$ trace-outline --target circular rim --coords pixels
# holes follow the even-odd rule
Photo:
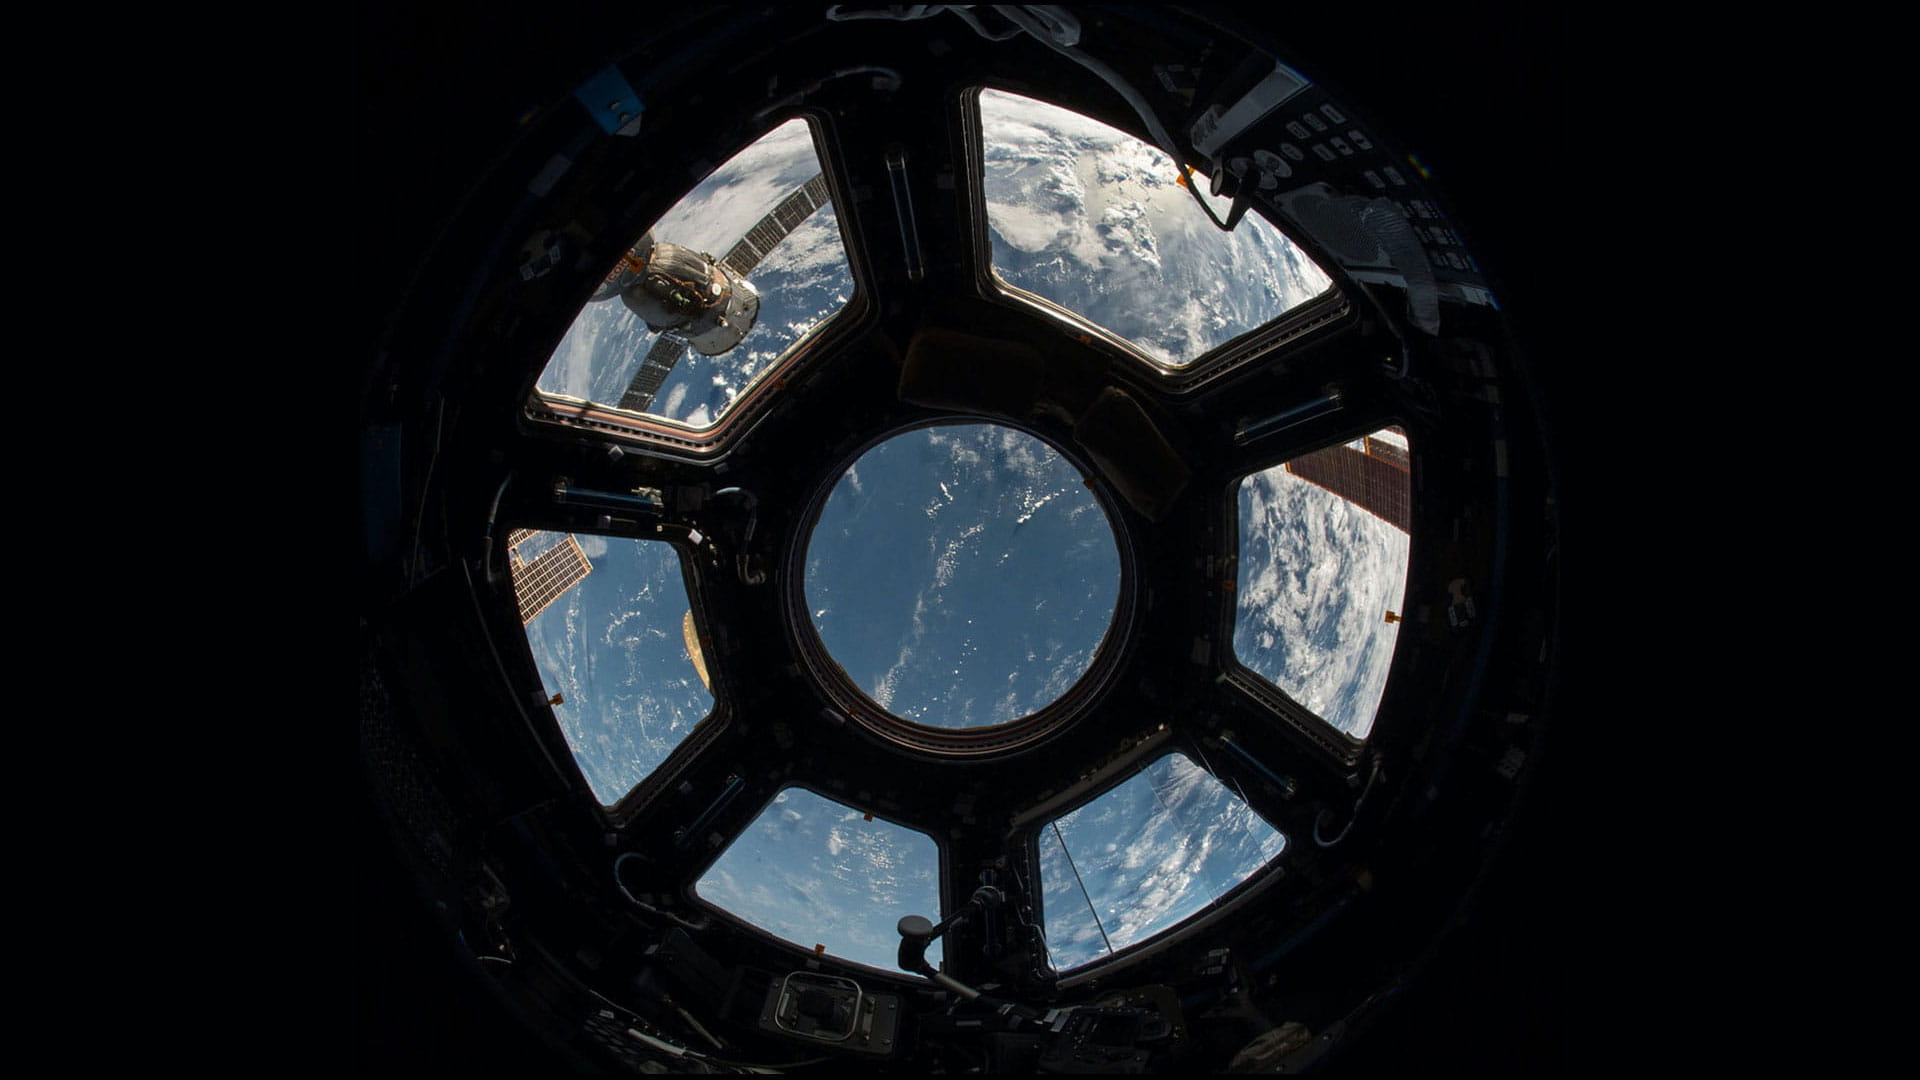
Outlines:
[[[787,587],[782,598],[789,637],[827,701],[825,707],[855,721],[892,747],[942,758],[998,756],[1031,749],[1061,731],[1097,704],[1122,666],[1121,660],[1135,636],[1136,548],[1118,500],[1098,471],[1054,438],[1025,424],[997,416],[948,414],[893,427],[858,442],[852,450],[835,458],[799,514],[787,544]],[[1111,616],[1087,667],[1058,698],[1032,712],[1009,721],[969,728],[943,728],[904,719],[874,701],[835,660],[811,619],[805,595],[805,567],[812,536],[830,496],[848,469],[881,443],[933,426],[997,425],[1034,438],[1078,471],[1109,527],[1116,549],[1120,579]]]

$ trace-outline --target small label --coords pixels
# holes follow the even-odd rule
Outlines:
[[[1364,178],[1368,181],[1370,185],[1376,189],[1385,190],[1386,183],[1378,173],[1370,169],[1363,173]]]
[[[1406,186],[1407,182],[1402,174],[1395,168],[1391,166],[1384,166],[1382,170],[1391,182],[1397,186]]]
[[[1369,150],[1373,149],[1373,145],[1370,140],[1364,133],[1357,129],[1353,129],[1347,133],[1347,137],[1362,150]]]
[[[1286,126],[1288,131],[1297,138],[1302,139],[1306,139],[1310,138],[1312,133],[1304,126],[1296,121],[1289,121]]]
[[[1331,144],[1342,156],[1350,156],[1354,154],[1354,149],[1341,137],[1336,136],[1330,139]]]
[[[1330,120],[1336,123],[1345,123],[1348,119],[1333,104],[1326,104],[1321,106],[1319,111]]]
[[[1316,143],[1311,148],[1314,153],[1324,161],[1330,162],[1336,160],[1337,156],[1335,153],[1323,144]]]
[[[1297,146],[1289,142],[1282,142],[1279,147],[1281,153],[1296,162],[1304,161],[1304,152]]]
[[[1303,120],[1316,132],[1323,133],[1328,130],[1328,125],[1317,115],[1311,112],[1303,115]]]

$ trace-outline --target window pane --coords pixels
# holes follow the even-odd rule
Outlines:
[[[1052,962],[1060,972],[1077,967],[1164,932],[1203,910],[1279,855],[1287,840],[1208,772],[1177,752],[1170,754],[1088,804],[1042,828],[1039,839],[1045,931]]]
[[[898,972],[899,918],[912,913],[939,921],[938,849],[930,836],[878,819],[866,820],[863,813],[801,788],[783,790],[694,886],[698,897],[809,952],[817,944],[836,957]],[[937,939],[926,954],[937,967],[942,954]]]
[[[827,649],[855,684],[880,706],[905,719],[946,729],[979,727],[1020,719],[1055,701],[1087,671],[1111,623],[1119,588],[1118,550],[1109,523],[1076,467],[1043,441],[999,424],[966,424],[920,428],[880,443],[857,460],[837,483],[808,542],[805,589],[813,623]]]
[[[529,644],[548,695],[559,693],[563,700],[552,708],[579,768],[601,803],[612,806],[659,765],[712,709],[714,701],[696,657],[697,646],[679,553],[665,542],[520,531],[512,535],[511,562]],[[541,598],[548,605],[526,618]]]
[[[1257,213],[1249,212],[1231,233],[1214,227],[1180,183],[1174,161],[1158,149],[1105,124],[1055,106],[995,90],[983,90],[978,98],[984,137],[984,186],[994,270],[1005,282],[1058,304],[1132,343],[1164,365],[1185,366],[1203,354],[1328,290],[1331,279]],[[1231,201],[1208,198],[1223,221]],[[1203,197],[1208,181],[1195,176]]]
[[[1388,428],[1347,444],[1315,452],[1241,479],[1238,496],[1239,536],[1234,651],[1238,660],[1334,727],[1358,740],[1367,737],[1385,687],[1402,613],[1409,553],[1410,482],[1407,441],[1400,429]]]
[[[672,207],[647,234],[657,245],[652,253],[640,252],[647,269],[724,290],[731,300],[713,304],[681,326],[656,332],[629,300],[643,296],[631,288],[585,306],[537,380],[538,391],[631,409],[698,428],[711,428],[745,390],[806,334],[846,305],[854,287],[836,216],[806,122],[796,119],[782,125],[732,158]],[[705,329],[717,318],[751,326],[742,337]],[[749,297],[757,304],[757,314],[745,315]],[[696,271],[689,257],[707,256]],[[669,260],[667,246],[685,250]],[[707,356],[736,338],[739,344]]]

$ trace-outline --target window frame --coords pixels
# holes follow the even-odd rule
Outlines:
[[[1234,585],[1222,607],[1223,683],[1239,693],[1256,708],[1280,720],[1284,726],[1334,765],[1349,769],[1359,765],[1372,739],[1379,733],[1384,704],[1390,694],[1402,655],[1397,637],[1393,654],[1387,661],[1387,675],[1366,736],[1354,738],[1293,697],[1290,693],[1241,661],[1233,644],[1238,624],[1238,577],[1240,566],[1240,532],[1239,489],[1246,479],[1316,452],[1365,437],[1390,427],[1398,427],[1408,439],[1409,482],[1416,457],[1408,422],[1397,416],[1386,416],[1343,425],[1340,435],[1287,450],[1281,456],[1263,455],[1249,460],[1265,462],[1257,465],[1239,464],[1224,488],[1223,564],[1233,570]],[[1408,528],[1408,559],[1402,575],[1409,582],[1417,560],[1417,530]]]
[[[945,917],[944,901],[950,868],[949,848],[937,835],[876,810],[866,810],[845,801],[843,795],[822,790],[816,784],[788,779],[747,817],[747,824],[737,831],[708,858],[701,860],[683,882],[681,892],[689,903],[710,916],[716,916],[781,949],[790,951],[812,963],[823,960],[906,981],[920,981],[920,977],[895,968],[882,968],[829,951],[815,953],[812,948],[787,939],[699,895],[697,886],[787,791],[805,791],[828,802],[930,840],[935,850],[935,901],[942,909],[926,916],[936,923]]]
[[[1168,757],[1180,755],[1219,785],[1282,838],[1282,849],[1215,899],[1174,924],[1144,938],[1113,950],[1104,956],[1064,969],[1052,967],[1062,989],[1106,978],[1122,967],[1145,961],[1164,949],[1209,931],[1221,921],[1267,893],[1287,877],[1286,859],[1293,853],[1297,841],[1235,793],[1207,763],[1207,757],[1183,736],[1143,743],[1144,752],[1079,799],[1043,810],[1047,816],[1025,831],[1023,845],[1025,858],[1033,870],[1031,895],[1035,918],[1044,933],[1046,884],[1042,878],[1041,838],[1055,822],[1104,798]],[[1052,947],[1049,942],[1047,964],[1053,966]]]
[[[658,763],[612,803],[602,802],[574,756],[575,747],[549,705],[543,705],[546,726],[568,751],[564,764],[601,818],[611,826],[623,827],[639,815],[656,796],[668,789],[729,726],[733,715],[732,697],[715,662],[711,639],[707,631],[699,576],[693,569],[690,544],[679,536],[631,536],[626,534],[559,529],[521,522],[499,528],[502,566],[508,538],[518,529],[567,533],[576,537],[594,536],[610,541],[664,544],[673,550],[680,570],[680,579],[704,657],[708,658],[707,690],[714,702],[704,717],[700,718]],[[549,692],[523,623],[517,643],[534,683]],[[513,585],[510,571],[506,576],[509,591]]]
[[[802,335],[754,377],[709,428],[698,428],[654,414],[634,412],[609,404],[540,390],[537,377],[590,301],[585,298],[545,354],[519,413],[529,425],[581,432],[602,441],[613,440],[637,445],[662,456],[709,460],[722,454],[777,402],[779,390],[805,374],[810,365],[836,353],[839,346],[865,330],[878,317],[873,298],[873,279],[855,221],[842,209],[851,204],[834,151],[833,117],[825,110],[798,108],[768,114],[766,125],[734,149],[697,180],[677,192],[625,245],[630,246],[699,186],[778,128],[796,119],[806,123],[816,160],[826,181],[852,285],[846,304]]]
[[[1340,273],[1327,271],[1282,225],[1271,218],[1258,199],[1246,211],[1259,216],[1331,280],[1327,288],[1314,297],[1228,339],[1179,366],[1164,364],[1124,337],[1051,300],[1006,281],[994,266],[985,188],[985,136],[980,97],[987,89],[1021,97],[1105,124],[1150,146],[1154,145],[1136,130],[994,82],[981,82],[962,91],[963,142],[966,150],[968,203],[977,272],[975,287],[983,298],[1048,316],[1061,323],[1065,331],[1085,344],[1129,361],[1115,373],[1129,372],[1163,394],[1182,395],[1198,391],[1331,326],[1349,322],[1357,317],[1355,308],[1342,289]]]

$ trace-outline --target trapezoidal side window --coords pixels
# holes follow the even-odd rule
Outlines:
[[[1329,291],[1332,279],[1265,219],[1249,212],[1230,233],[1217,228],[1196,204],[1171,157],[1131,135],[1065,108],[997,90],[983,88],[977,96],[982,138],[982,179],[993,271],[1002,283],[1063,308],[1128,342],[1153,365],[1168,372],[1186,369],[1204,355]],[[1206,195],[1206,180],[1195,174],[1202,196],[1224,221],[1230,202]]]
[[[615,263],[547,362],[535,386],[545,408],[565,414],[569,405],[617,409],[696,430],[712,430],[750,389],[784,364],[798,344],[848,305],[855,285],[836,213],[808,123],[794,118],[743,149],[679,200]]]
[[[1204,911],[1279,856],[1287,840],[1208,771],[1178,752],[1166,755],[1087,804],[1042,826],[1038,835],[1044,930],[1051,962],[1058,972],[1073,970],[1163,934]]]
[[[784,788],[693,885],[699,899],[810,953],[818,944],[835,957],[897,973],[900,917],[915,913],[939,921],[939,853],[935,841],[926,834],[875,817],[800,787]],[[938,965],[941,956],[937,939],[927,952],[928,961]]]
[[[1234,656],[1240,664],[1350,740],[1364,740],[1371,731],[1391,666],[1405,593],[1410,548],[1410,459],[1406,434],[1395,426],[1344,443],[1308,453],[1240,479],[1237,496],[1238,546],[1233,637]]]
[[[666,542],[519,530],[509,536],[510,564],[528,643],[548,695],[561,699],[550,707],[580,771],[601,804],[613,806],[660,765],[713,709],[714,701],[699,644],[678,550]]]

